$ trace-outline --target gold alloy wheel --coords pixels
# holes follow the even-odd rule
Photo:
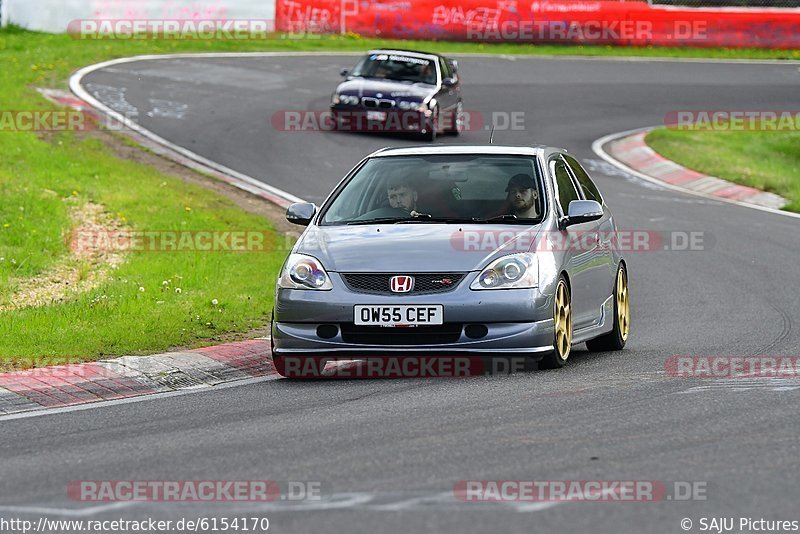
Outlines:
[[[619,333],[622,341],[624,342],[628,339],[630,324],[630,309],[628,288],[627,279],[627,273],[624,267],[621,266],[618,271],[616,285],[616,300],[617,316],[619,328]]]
[[[566,283],[563,279],[558,282],[556,291],[555,300],[554,320],[555,326],[555,347],[557,356],[562,360],[566,360],[570,354],[572,338],[572,323],[571,306],[568,287]]]

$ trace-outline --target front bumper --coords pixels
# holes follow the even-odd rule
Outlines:
[[[403,111],[395,109],[369,109],[360,107],[336,105],[331,107],[331,111],[336,121],[336,131],[363,132],[373,133],[380,132],[386,133],[425,132],[429,126],[429,117],[424,113],[417,111]],[[375,113],[385,114],[385,118],[379,119],[375,118]]]
[[[410,352],[432,354],[457,353],[541,354],[552,351],[554,335],[553,331],[552,296],[541,294],[538,289],[524,289],[481,291],[470,291],[469,285],[478,273],[473,273],[466,277],[455,290],[446,293],[404,296],[378,295],[352,292],[346,287],[338,273],[329,273],[333,280],[334,290],[327,291],[279,289],[276,296],[275,319],[272,326],[272,337],[275,353],[279,355],[294,354],[358,355],[362,356],[406,353]],[[431,339],[422,334],[426,329],[403,329],[403,338],[386,343],[363,341],[375,338],[375,329],[369,336],[361,336],[355,343],[352,335],[355,305],[419,305],[442,304],[444,308],[444,323],[448,333],[446,342],[420,342],[420,339]],[[392,328],[380,328],[378,337],[400,334]],[[476,324],[483,335],[476,338],[474,332]],[[406,342],[418,334],[419,339]],[[328,332],[317,331],[322,327]]]

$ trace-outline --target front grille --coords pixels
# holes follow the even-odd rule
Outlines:
[[[380,99],[369,97],[362,98],[362,103],[366,108],[381,109],[391,109],[395,107],[395,101],[387,99]]]
[[[390,281],[393,276],[404,275],[399,273],[395,274],[389,273],[347,273],[341,275],[347,287],[353,292],[362,293],[401,296],[444,293],[454,290],[464,277],[465,273],[427,273],[409,274],[404,276],[412,276],[415,280],[413,291],[406,293],[392,293],[390,286]]]
[[[443,325],[399,328],[398,327],[361,326],[350,323],[342,323],[341,328],[342,339],[345,343],[365,345],[411,345],[418,346],[456,343],[460,338],[464,326],[459,323],[447,323]]]

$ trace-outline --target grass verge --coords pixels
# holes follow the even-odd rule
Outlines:
[[[54,304],[0,312],[0,363],[13,359],[28,365],[92,359],[116,355],[160,351],[171,347],[210,344],[226,333],[246,332],[266,324],[272,304],[272,284],[284,254],[283,250],[263,253],[129,252],[124,263],[94,288]],[[178,179],[146,165],[120,160],[100,136],[67,132],[48,134],[0,132],[0,307],[13,301],[24,281],[44,276],[69,255],[66,239],[72,228],[69,210],[77,204],[98,205],[117,223],[135,230],[223,231],[232,229],[273,232],[272,226],[262,217],[242,211],[232,200],[207,189]],[[10,27],[0,30],[0,59],[4,65],[0,82],[0,110],[23,111],[56,109],[37,94],[35,87],[66,88],[69,74],[83,66],[123,56],[186,52],[299,51],[360,51],[375,47],[421,48],[446,53],[470,53],[747,59],[800,59],[800,51],[663,48],[618,48],[603,46],[553,46],[377,40],[350,35],[299,39],[280,36],[260,41],[76,41],[66,35],[43,34]],[[78,265],[78,278],[85,278],[93,266]]]
[[[792,131],[777,132],[769,131],[696,131],[661,128],[651,131],[645,141],[656,151],[665,157],[699,172],[780,195],[788,200],[789,204],[783,208],[788,211],[800,212],[800,132]]]

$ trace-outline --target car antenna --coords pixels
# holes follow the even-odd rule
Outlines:
[[[495,125],[493,125],[491,130],[489,143],[490,145],[493,144],[493,141],[495,129]]]

